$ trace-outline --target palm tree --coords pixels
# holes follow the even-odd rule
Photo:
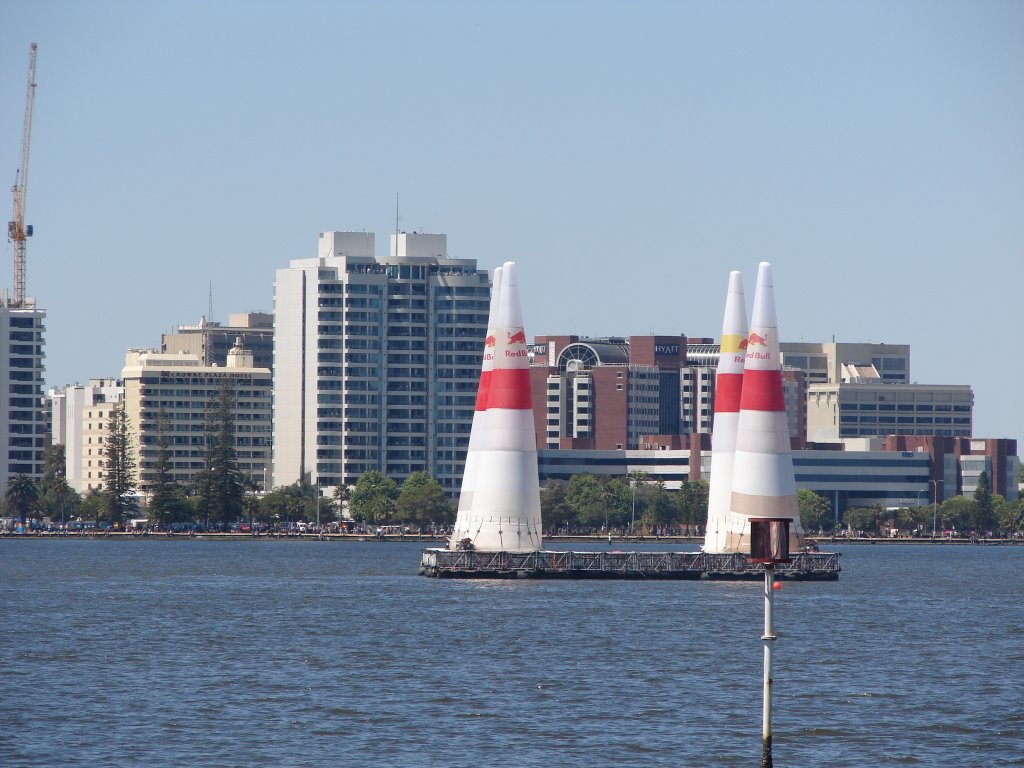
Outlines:
[[[24,522],[27,516],[34,508],[39,495],[38,487],[32,477],[22,474],[12,476],[8,483],[5,496],[6,503],[8,507],[20,521]]]

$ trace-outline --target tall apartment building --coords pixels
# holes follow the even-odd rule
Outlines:
[[[259,487],[265,488],[270,479],[268,474],[271,457],[272,422],[272,378],[270,369],[253,366],[252,353],[237,345],[228,353],[225,366],[204,366],[196,355],[183,353],[172,354],[135,350],[128,352],[122,374],[124,386],[124,404],[137,470],[138,490],[146,494],[152,486],[160,450],[158,443],[162,420],[170,437],[172,456],[169,478],[174,482],[186,484],[205,468],[210,413],[218,405],[223,380],[231,379],[234,390],[234,445],[239,472]]]
[[[175,333],[161,334],[161,353],[188,353],[197,355],[202,365],[226,365],[228,353],[240,339],[243,348],[252,354],[254,367],[261,368],[273,368],[273,314],[264,312],[230,313],[227,326],[201,317],[197,325],[179,325]]]
[[[112,392],[111,397],[94,400],[91,404],[82,408],[80,428],[81,434],[81,447],[77,453],[79,465],[77,483],[73,486],[80,494],[85,495],[94,490],[103,490],[105,483],[106,443],[111,417],[114,410],[122,405],[124,393],[122,386],[119,396]],[[66,464],[70,463],[69,457],[74,458],[66,445]],[[133,455],[137,457],[137,449]]]
[[[686,336],[635,336],[627,338],[583,338],[575,336],[537,336],[531,348],[532,357],[530,372],[539,449],[571,448],[604,450],[637,449],[645,435],[678,434],[681,429],[681,369],[685,366],[687,345]]]
[[[375,469],[398,482],[417,470],[429,472],[451,496],[458,492],[473,415],[489,309],[490,282],[487,270],[478,270],[476,260],[448,257],[446,234],[401,233],[391,236],[390,256],[376,258],[373,232],[321,232],[316,258],[295,260],[276,272],[274,314],[274,485],[287,485],[302,479],[327,487],[354,484],[364,472]]]
[[[0,462],[0,493],[5,492],[9,478],[21,474],[36,478],[42,476],[42,457],[46,444],[47,421],[43,401],[45,310],[36,308],[34,298],[12,303],[5,290],[0,297],[0,386],[4,399],[4,417],[0,419],[0,443],[3,447],[3,456]]]
[[[100,443],[112,406],[123,401],[124,389],[122,380],[110,378],[90,379],[88,386],[77,384],[50,391],[49,396],[52,411],[51,443],[64,445],[66,478],[70,487],[81,494],[101,486],[101,472],[99,462],[102,455]]]

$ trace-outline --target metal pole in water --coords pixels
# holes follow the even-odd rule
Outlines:
[[[764,644],[763,706],[762,749],[760,768],[773,768],[772,749],[771,714],[772,660],[772,644],[776,637],[773,628],[773,605],[774,563],[765,563],[765,606],[764,633],[762,637]]]

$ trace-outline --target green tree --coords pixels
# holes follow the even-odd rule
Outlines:
[[[843,522],[853,532],[879,533],[881,522],[887,518],[887,514],[878,504],[870,507],[854,508],[848,509],[843,516]]]
[[[638,488],[648,480],[648,473],[637,470],[628,474],[628,478],[631,489],[630,533],[633,533],[635,521],[643,519],[644,509],[644,499],[643,494],[638,493]]]
[[[549,524],[554,523],[556,528],[559,521],[567,520],[572,513],[566,500],[567,484],[564,480],[550,479],[540,490],[541,513],[543,521],[549,521]]]
[[[990,488],[989,477],[987,471],[981,471],[974,494],[975,507],[973,515],[969,522],[969,528],[981,532],[989,531],[996,527],[995,503]]]
[[[376,470],[370,470],[361,475],[350,495],[350,510],[354,519],[374,524],[387,523],[394,515],[396,508],[396,502],[400,493],[397,483]]]
[[[242,517],[244,492],[242,472],[238,469],[235,447],[234,413],[235,409],[235,384],[233,379],[226,377],[221,380],[218,396],[208,413],[206,467],[206,476],[202,478],[201,497],[205,513],[223,527]]]
[[[99,522],[107,509],[108,504],[105,492],[97,488],[92,488],[85,496],[82,500],[78,508],[78,517],[83,520],[93,520]]]
[[[22,474],[16,474],[9,479],[5,493],[5,500],[8,512],[14,517],[23,522],[30,517],[35,510],[39,494],[38,486],[32,477]]]
[[[148,507],[148,515],[151,521],[157,524],[161,530],[166,530],[168,524],[180,516],[185,496],[183,490],[171,480],[172,445],[169,430],[169,421],[166,413],[162,408],[157,416],[155,441],[157,448],[153,479],[150,488],[151,497]]]
[[[676,512],[676,521],[689,528],[698,528],[706,523],[708,511],[708,498],[709,484],[703,480],[684,480],[675,496]]]
[[[68,484],[66,478],[65,447],[59,443],[46,447],[43,453],[43,473],[38,485],[39,489],[38,509],[53,521],[63,522],[75,516],[80,497]]]
[[[306,515],[309,498],[309,485],[298,482],[291,485],[277,488],[262,498],[259,503],[259,512],[258,519],[262,522],[273,524],[278,524],[307,519]]]
[[[587,473],[572,475],[566,490],[565,501],[570,514],[565,520],[571,525],[576,524],[596,529],[605,523],[605,498],[601,484],[594,475]],[[554,521],[558,523],[563,521]]]
[[[997,508],[996,512],[1000,530],[1007,534],[1011,534],[1024,530],[1024,499],[1019,499],[1014,502],[1009,502],[1005,500]]]
[[[136,465],[130,446],[129,425],[123,402],[114,407],[108,419],[104,445],[104,488],[107,505],[106,512],[111,525],[123,524],[127,518],[135,512],[138,504],[134,495],[136,479],[135,475]]]
[[[631,509],[632,492],[628,484],[622,479],[613,477],[605,480],[602,485],[603,491],[603,498],[608,528],[620,528],[628,523]]]
[[[644,526],[650,531],[657,531],[673,523],[675,519],[676,509],[675,500],[665,489],[661,481],[645,484],[639,492],[643,499],[641,521]]]
[[[396,504],[397,520],[417,524],[437,522],[448,523],[454,521],[454,508],[440,484],[426,472],[414,472],[403,481]]]
[[[976,508],[977,502],[973,499],[962,496],[953,496],[939,505],[937,513],[940,531],[951,530],[962,532],[969,530],[972,526],[972,522],[976,519]]]
[[[833,527],[831,504],[827,498],[813,491],[806,489],[798,489],[796,493],[801,525],[805,531],[829,530]]]
[[[926,531],[930,534],[933,515],[933,510],[931,505],[925,506],[912,506],[899,509],[896,513],[896,524],[899,529],[910,531],[918,531],[922,532]]]

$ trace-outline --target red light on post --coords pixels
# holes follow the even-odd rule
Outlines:
[[[789,555],[789,527],[792,521],[790,518],[751,518],[750,523],[750,558],[753,563],[772,564],[792,562]]]

